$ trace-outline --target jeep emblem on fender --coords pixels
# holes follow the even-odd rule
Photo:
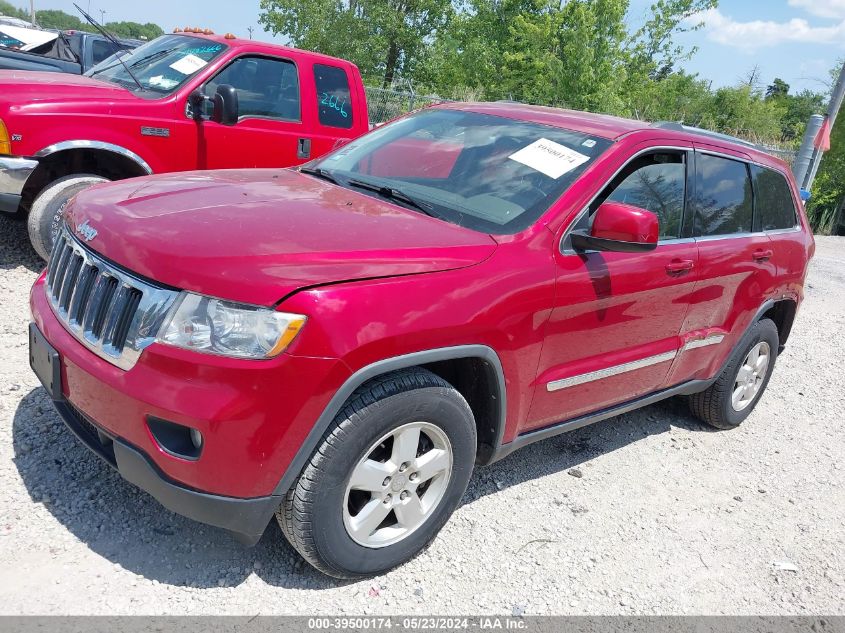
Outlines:
[[[84,237],[85,241],[88,242],[95,238],[98,234],[97,230],[90,226],[87,220],[82,224],[77,226],[75,231]]]

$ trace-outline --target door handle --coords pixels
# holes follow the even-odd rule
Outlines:
[[[773,255],[773,250],[768,250],[759,249],[755,250],[752,256],[755,261],[760,262],[765,262],[769,260]]]
[[[692,270],[694,266],[694,262],[691,260],[683,260],[677,259],[672,261],[665,266],[666,272],[671,275],[680,275],[688,272]]]
[[[311,152],[311,139],[305,138],[299,138],[297,145],[297,159],[309,159]]]

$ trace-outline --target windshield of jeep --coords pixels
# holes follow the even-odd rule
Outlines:
[[[511,234],[527,228],[548,209],[610,144],[608,140],[565,129],[492,115],[445,109],[428,109],[384,126],[303,168],[305,172],[335,181],[339,185],[394,202],[462,226],[493,234]]]
[[[168,35],[160,37],[121,56],[123,62],[137,79],[146,93],[155,98],[171,93],[225,50],[227,45],[212,40],[182,35]],[[138,86],[122,64],[113,57],[105,60],[87,72],[86,76],[115,83],[132,90],[138,90]]]

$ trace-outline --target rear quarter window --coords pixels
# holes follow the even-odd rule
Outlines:
[[[348,78],[345,70],[339,67],[320,64],[314,64],[314,74],[318,105],[318,115],[320,124],[325,126],[348,129],[352,127],[353,121],[352,101]]]
[[[785,176],[779,172],[752,164],[751,169],[754,186],[755,206],[754,231],[764,231],[794,228],[797,224],[797,215],[794,200],[791,189]]]

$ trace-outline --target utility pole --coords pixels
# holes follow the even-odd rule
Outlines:
[[[808,130],[798,154],[800,162],[796,162],[796,169],[795,176],[799,186],[808,191],[810,190],[818,170],[824,151],[817,145],[818,132],[811,140]],[[827,113],[822,127],[826,127],[826,133],[828,137],[832,130],[845,97],[845,66],[844,64],[837,83],[833,90]],[[807,166],[800,160],[803,154],[812,151],[812,158]],[[814,122],[812,118],[808,127],[812,126]]]
[[[252,40],[253,38],[253,30],[254,30],[252,26],[248,26],[247,29],[249,33],[249,39]]]
[[[30,14],[31,20],[30,20],[33,25],[36,25],[35,9],[34,0],[30,0]]]
[[[100,9],[101,17],[101,25],[105,25],[104,14],[105,16],[106,11],[102,9]]]

